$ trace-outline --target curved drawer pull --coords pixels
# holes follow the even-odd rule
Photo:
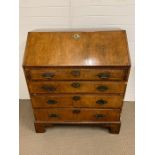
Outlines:
[[[101,79],[108,79],[110,77],[110,73],[100,73],[96,75]]]
[[[42,77],[49,79],[54,77],[55,76],[54,73],[46,72],[48,73],[44,73],[43,72]]]
[[[81,100],[79,99],[82,97],[79,96],[74,96],[71,98],[75,101]]]
[[[97,119],[103,118],[107,115],[101,114],[96,114],[95,117]]]
[[[56,104],[59,103],[55,100],[48,100],[47,103],[50,104]]]
[[[41,88],[46,91],[47,91],[51,92],[56,90],[56,88],[51,86],[42,86]]]
[[[100,105],[103,105],[107,103],[107,101],[105,100],[100,99],[102,100],[97,100],[96,103]]]
[[[98,86],[97,89],[99,91],[104,91],[108,90],[108,87],[106,86]]]
[[[49,114],[48,117],[53,118],[59,118],[59,116],[60,115],[56,114],[52,113],[54,114]]]
[[[80,87],[80,83],[74,82],[76,83],[72,83],[71,86],[75,88],[79,88]]]
[[[80,76],[80,71],[78,70],[74,70],[70,72],[72,73],[71,74],[74,76]]]
[[[72,112],[75,114],[79,114],[81,111],[78,109],[74,109]]]

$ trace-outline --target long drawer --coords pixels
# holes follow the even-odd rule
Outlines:
[[[33,108],[50,108],[61,107],[59,108],[68,107],[79,107],[96,108],[121,108],[123,100],[123,96],[121,95],[110,95],[92,94],[62,94],[58,95],[36,95],[31,97],[31,101],[32,101]]]
[[[31,81],[29,84],[29,89],[31,93],[124,93],[126,87],[126,83],[124,82],[109,82],[91,81],[56,81],[58,82],[50,81],[41,81],[43,82],[37,81]]]
[[[103,121],[107,122],[114,121],[119,121],[120,119],[120,110],[118,109],[113,110],[109,109],[93,109],[81,108],[83,109],[75,108],[57,108],[55,109],[35,109],[34,112],[35,117],[37,121],[43,121],[60,122],[70,122],[70,121],[74,122],[78,122],[78,121],[82,122],[89,121],[87,122],[98,121]]]
[[[29,73],[32,80],[123,80],[127,77],[126,73],[127,74],[126,70],[122,69],[76,69],[70,68],[72,69],[66,68],[62,69],[58,68],[54,69],[49,68],[47,69],[43,68],[45,69],[31,69]]]

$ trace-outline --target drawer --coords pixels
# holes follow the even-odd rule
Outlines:
[[[61,95],[38,95],[32,96],[31,100],[32,102],[33,108],[43,108],[62,107],[60,108],[67,107],[79,107],[96,108],[121,108],[122,106],[123,100],[123,96],[119,95],[109,95],[91,94],[74,94],[72,95],[68,94],[65,94]]]
[[[42,81],[44,82],[36,81],[31,81],[29,84],[29,88],[31,93],[67,93],[124,93],[126,87],[126,83],[124,82],[109,82],[91,81],[56,81],[58,82],[49,81],[51,82],[47,81],[48,82]]]
[[[35,117],[37,121],[43,121],[60,122],[67,122],[73,121],[71,122],[76,122],[81,121],[79,122],[86,121],[90,122],[93,121],[103,121],[107,122],[114,121],[119,121],[120,119],[120,110],[118,109],[113,110],[111,109],[98,109],[76,108],[56,108],[54,109],[35,109],[34,111]]]
[[[34,69],[30,70],[30,78],[33,80],[124,80],[126,77],[126,70],[120,69],[69,69],[63,68],[65,69]]]

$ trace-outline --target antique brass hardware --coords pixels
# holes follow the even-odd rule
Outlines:
[[[80,83],[75,82],[75,83],[70,84],[73,86],[71,87],[78,88],[80,87]]]
[[[75,115],[76,114],[80,113],[80,110],[79,109],[75,109],[72,111]]]
[[[74,70],[70,72],[72,73],[71,74],[74,76],[80,76],[80,71],[78,70]]]
[[[102,100],[97,100],[96,103],[100,105],[106,104],[107,102],[107,101],[100,99]]]
[[[102,114],[96,114],[95,116],[97,119],[104,118],[106,116]]]
[[[48,73],[44,73],[43,72],[42,77],[49,79],[54,77],[55,76],[54,73],[46,72]]]
[[[110,76],[110,74],[108,73],[99,73],[97,76],[102,79],[108,79]]]
[[[80,100],[80,96],[74,96],[71,98],[75,101],[76,101]]]
[[[56,90],[56,88],[52,86],[42,86],[41,88],[44,90],[51,92]]]
[[[60,116],[57,114],[49,114],[48,116],[52,118],[58,118]]]
[[[78,34],[74,34],[73,37],[75,40],[79,40],[80,39],[80,35]]]
[[[105,91],[109,88],[106,86],[98,86],[97,89],[99,91]]]
[[[48,100],[47,103],[50,104],[56,104],[59,103],[55,100]]]

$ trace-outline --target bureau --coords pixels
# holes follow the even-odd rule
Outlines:
[[[112,133],[119,133],[121,124],[120,118],[122,109],[124,96],[127,84],[130,68],[130,62],[127,39],[125,30],[115,30],[111,31],[79,32],[29,32],[27,38],[23,63],[23,67],[32,105],[35,120],[34,124],[36,132],[40,133],[45,131],[47,127],[57,124],[92,124],[101,126],[108,129]]]

